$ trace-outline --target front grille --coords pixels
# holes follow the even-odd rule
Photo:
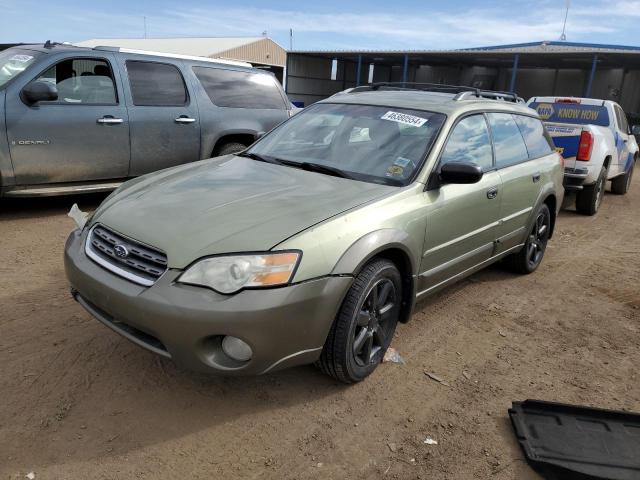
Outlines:
[[[87,241],[86,250],[89,257],[105,268],[136,283],[146,286],[152,285],[167,270],[167,256],[159,250],[122,235],[102,225],[98,224],[90,230]]]

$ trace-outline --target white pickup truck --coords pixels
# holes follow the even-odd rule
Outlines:
[[[529,107],[537,111],[544,123],[557,149],[565,158],[564,185],[566,190],[576,190],[576,208],[578,212],[589,215],[596,213],[602,201],[607,180],[611,180],[611,192],[618,194],[625,194],[629,188],[634,166],[638,156],[638,146],[629,126],[624,112],[618,104],[612,101],[586,98],[564,97],[533,97],[528,102]]]

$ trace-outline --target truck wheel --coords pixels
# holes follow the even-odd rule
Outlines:
[[[576,208],[579,213],[587,215],[594,215],[598,210],[604,197],[607,175],[607,169],[602,167],[600,174],[595,184],[583,187],[583,190],[578,191],[576,197]]]
[[[540,264],[543,258],[545,252],[551,229],[551,216],[549,208],[546,204],[542,204],[537,210],[534,223],[530,231],[524,246],[520,251],[509,256],[505,260],[507,267],[512,271],[516,273],[527,274],[534,272]]]
[[[399,318],[402,296],[402,284],[400,272],[393,263],[385,259],[375,259],[364,267],[356,277],[346,296],[329,333],[319,360],[315,363],[322,372],[344,383],[354,383],[362,380],[372,373],[381,361],[392,339]]]
[[[611,183],[611,191],[616,194],[623,195],[627,193],[630,187],[634,169],[635,163],[634,161],[631,166],[627,172],[623,175],[613,179]]]
[[[237,153],[247,148],[247,146],[241,143],[235,142],[230,142],[223,145],[216,150],[214,156],[222,156]]]

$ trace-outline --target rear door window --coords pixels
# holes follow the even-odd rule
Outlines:
[[[537,158],[552,153],[552,147],[549,141],[548,136],[541,121],[535,118],[522,115],[513,115],[522,135],[530,158]]]
[[[473,163],[478,165],[486,171],[491,169],[493,165],[493,159],[490,136],[486,121],[484,115],[480,114],[464,118],[456,124],[448,140],[440,160],[442,164],[449,162],[454,162]]]
[[[117,103],[116,89],[111,66],[106,60],[93,58],[73,58],[64,60],[51,67],[33,81],[49,83],[56,86],[58,93],[58,100],[50,103],[97,105],[112,105]]]
[[[275,79],[271,74],[245,72],[218,68],[195,66],[193,70],[213,104],[221,107],[263,109],[274,109],[285,110],[286,106]]]
[[[614,107],[617,120],[619,128],[620,131],[624,133],[628,133],[629,131],[628,123],[626,117],[626,115],[620,106],[615,105]]]
[[[127,60],[126,65],[133,102],[137,106],[185,106],[189,100],[184,80],[178,68],[174,65],[155,62]]]
[[[487,113],[488,117],[493,139],[495,154],[496,166],[500,168],[515,164],[529,159],[529,155],[519,128],[511,114],[505,113]]]

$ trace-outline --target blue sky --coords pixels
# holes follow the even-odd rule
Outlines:
[[[294,29],[294,49],[425,49],[456,48],[559,39],[564,16],[565,0],[502,1],[498,0],[448,2],[444,0],[368,0],[320,0],[221,1],[111,0],[104,2],[65,0],[0,0],[0,42],[39,42],[49,39],[74,42],[99,37],[143,37],[143,17],[147,17],[148,37],[194,36],[259,36],[265,31],[283,46],[289,47],[289,27]],[[580,42],[640,45],[640,0],[573,0],[567,24],[567,40]]]

